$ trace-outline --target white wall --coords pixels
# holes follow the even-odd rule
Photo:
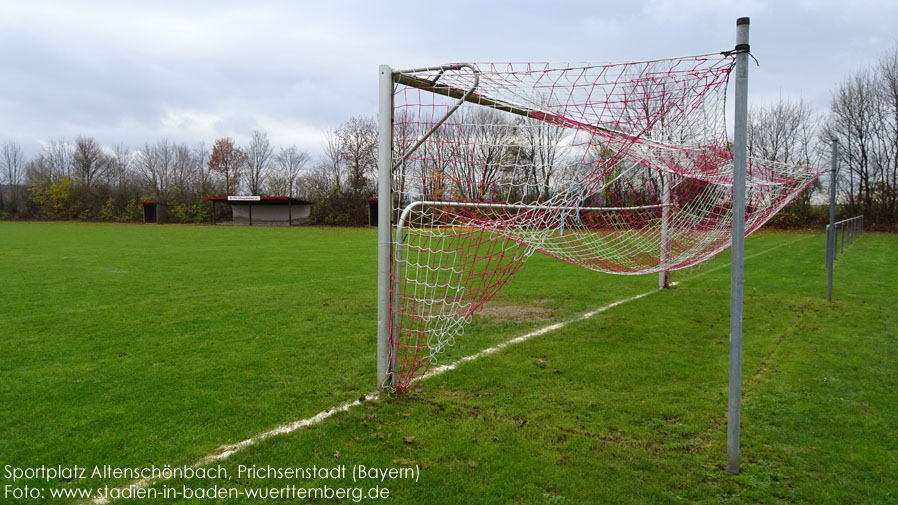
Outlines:
[[[289,218],[289,210],[287,204],[277,205],[267,204],[265,205],[252,205],[252,212],[253,224],[288,224]],[[301,224],[308,221],[310,213],[311,205],[307,204],[294,204],[292,207],[293,224]],[[249,224],[249,205],[232,205],[234,222],[237,224]]]

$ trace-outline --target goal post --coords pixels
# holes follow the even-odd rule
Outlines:
[[[667,285],[670,272],[696,265],[731,247],[762,225],[817,178],[816,169],[739,156],[727,136],[725,108],[727,83],[748,53],[746,48],[691,56],[614,64],[488,63],[458,63],[406,70],[380,66],[378,232],[378,386],[402,392],[437,361],[441,352],[463,337],[467,324],[537,252],[598,272],[628,275],[658,274],[660,288]],[[734,167],[743,164],[746,176],[734,175]],[[740,198],[739,181],[749,184]]]
[[[388,65],[380,65],[379,70],[378,146],[378,245],[377,332],[377,388],[396,387],[391,380],[389,357],[390,357],[390,329],[391,307],[390,300],[391,292],[390,285],[392,254],[392,224],[391,220],[392,182],[392,126],[393,104],[393,71]]]
[[[734,111],[733,180],[731,281],[729,353],[727,445],[727,470],[734,475],[739,473],[741,405],[743,304],[744,272],[744,250],[745,228],[747,158],[748,82],[749,30],[750,20],[746,16],[737,20],[737,33],[735,51],[735,90]]]

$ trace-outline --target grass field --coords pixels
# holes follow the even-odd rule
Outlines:
[[[398,399],[370,400],[312,426],[261,441],[219,462],[232,478],[199,482],[176,479],[154,483],[151,489],[192,487],[252,488],[379,485],[390,490],[389,504],[805,503],[898,503],[898,236],[867,233],[836,260],[835,304],[826,303],[822,234],[758,232],[747,239],[742,474],[734,477],[724,472],[729,284],[728,253],[699,268],[673,274],[678,286],[612,308],[420,383],[421,390]],[[368,229],[141,226],[61,223],[0,223],[0,486],[75,489],[129,485],[129,478],[25,479],[12,483],[4,467],[191,465],[221,447],[360,397],[374,389],[376,232]],[[480,316],[440,363],[448,363],[532,330],[650,290],[658,278],[593,274],[537,254],[493,303],[497,309]],[[351,479],[290,481],[236,475],[239,465],[283,467],[354,465],[421,468],[419,480],[392,479],[353,484]],[[122,499],[114,503],[261,503],[273,500]],[[76,500],[45,497],[21,501],[0,494],[0,503],[80,503]]]

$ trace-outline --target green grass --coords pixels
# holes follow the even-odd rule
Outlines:
[[[205,482],[168,481],[155,486],[275,487],[289,482],[236,477],[238,464],[294,467],[362,464],[383,467],[420,465],[420,481],[388,480],[392,503],[898,503],[898,276],[895,265],[898,236],[866,233],[836,261],[835,304],[826,303],[821,234],[760,232],[747,239],[742,474],[734,477],[724,472],[729,284],[728,254],[673,277],[681,284],[520,344],[419,384],[422,390],[401,398],[367,402],[314,426],[263,441],[223,461],[234,480]],[[0,339],[0,486],[9,484],[2,466],[73,465],[131,467],[191,464],[219,447],[356,398],[374,389],[376,232],[366,229],[139,226],[0,222]],[[440,362],[447,363],[530,330],[651,289],[658,278],[594,274],[536,254],[494,302],[494,306],[539,307],[543,318],[480,317]],[[95,479],[75,482],[26,480],[18,483],[47,487],[90,487],[128,484],[128,479]],[[249,503],[243,500],[123,500],[117,503]],[[311,481],[292,484],[352,486],[351,481]]]

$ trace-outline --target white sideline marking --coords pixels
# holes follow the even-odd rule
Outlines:
[[[231,455],[268,438],[279,435],[287,434],[302,428],[319,423],[336,413],[347,411],[351,408],[360,404],[364,401],[369,401],[375,399],[379,396],[379,392],[372,392],[360,398],[320,412],[312,417],[291,422],[262,433],[253,437],[231,445],[222,446],[208,454],[191,465],[191,468],[195,468],[226,459]],[[132,483],[125,488],[134,490],[143,488],[166,479],[140,479]],[[89,503],[100,505],[113,501],[107,497],[98,497]]]
[[[366,401],[376,400],[380,394],[375,391],[360,398],[320,412],[312,417],[291,422],[237,443],[219,447],[190,466],[195,468],[226,459],[231,455],[271,437],[291,433],[305,427],[319,423],[339,412],[344,412]],[[417,382],[455,369],[462,364],[496,353],[507,347],[562,328],[569,324],[589,319],[611,308],[648,296],[661,290],[661,288],[655,288],[649,291],[619,300],[580,315],[574,318],[540,328],[524,335],[506,341],[468,356],[463,357],[451,364],[435,367],[412,382]],[[142,489],[162,480],[142,479],[132,483],[123,489]],[[790,242],[784,243],[746,257],[747,260],[811,237],[807,236]],[[725,264],[686,278],[685,280],[690,280],[730,266]],[[95,505],[106,504],[113,500],[103,497],[99,497],[90,502]],[[678,281],[671,284],[677,285]]]
[[[192,464],[190,468],[195,468],[228,458],[229,456],[271,437],[290,433],[305,427],[320,423],[334,414],[347,411],[351,408],[359,405],[365,401],[370,401],[379,398],[379,392],[372,392],[360,398],[320,412],[312,417],[291,422],[237,443],[220,447]],[[501,343],[495,346],[461,358],[451,364],[430,369],[426,374],[417,378],[412,382],[417,382],[455,369],[460,365],[493,354],[513,344],[519,343],[564,327],[571,323],[585,320],[616,306],[647,296],[660,290],[658,287],[652,290],[611,303],[580,315],[574,318],[547,326]],[[164,479],[140,479],[123,488],[131,490],[143,489]],[[104,497],[97,497],[89,503],[96,505],[104,505],[114,500]]]

